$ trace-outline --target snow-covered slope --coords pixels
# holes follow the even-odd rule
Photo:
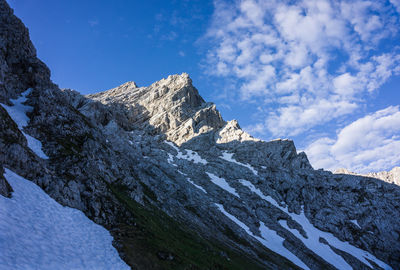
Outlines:
[[[130,269],[127,265],[122,261],[112,244],[113,239],[108,231],[87,218],[81,211],[60,205],[46,194],[42,189],[32,182],[25,179],[6,168],[4,176],[13,188],[12,198],[0,197],[0,269],[52,269]]]

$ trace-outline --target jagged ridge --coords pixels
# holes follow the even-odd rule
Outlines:
[[[344,168],[338,169],[333,173],[340,174],[345,174],[356,175],[374,178],[379,179],[386,182],[391,183],[398,185],[400,185],[400,167],[395,167],[389,171],[373,172],[365,174],[360,174],[352,172]]]
[[[129,120],[131,129],[139,128],[151,131],[152,134],[165,134],[167,139],[173,141],[179,145],[195,136],[223,126],[224,122],[220,114],[216,109],[215,105],[211,103],[206,103],[199,94],[197,89],[192,85],[192,81],[188,74],[184,73],[180,75],[172,75],[167,78],[154,83],[148,87],[142,87],[138,88],[134,83],[127,83],[113,89],[103,92],[86,96],[89,98],[108,105],[114,105],[113,110],[117,107],[121,107],[125,108],[125,114]]]

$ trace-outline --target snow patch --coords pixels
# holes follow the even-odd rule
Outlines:
[[[253,234],[250,230],[249,227],[239,220],[234,216],[229,213],[224,209],[223,205],[215,203],[215,204],[219,210],[220,211],[226,216],[243,229],[250,235],[253,236]]]
[[[23,105],[23,103],[27,101],[27,95],[29,95],[32,89],[28,89],[20,95],[22,96],[17,99],[12,99],[10,100],[13,106],[9,106],[4,104],[0,104],[8,113],[13,120],[15,122],[22,133],[26,138],[28,146],[36,155],[43,159],[48,159],[48,157],[42,150],[42,145],[40,141],[29,135],[24,132],[22,129],[28,125],[29,119],[25,113],[30,112],[34,109],[30,106]]]
[[[178,173],[182,175],[186,176],[188,175],[179,170],[177,170]]]
[[[350,220],[350,222],[354,224],[359,228],[361,229],[361,227],[358,223],[357,220]]]
[[[175,150],[177,151],[177,155],[175,157],[179,159],[185,159],[192,162],[196,163],[200,163],[204,165],[208,163],[205,159],[202,159],[200,155],[196,152],[191,150],[185,149],[184,149],[186,152],[186,154],[184,154],[180,151],[178,147],[173,144],[173,143],[169,141],[165,141],[163,142],[167,144],[170,146]]]
[[[236,191],[236,190],[229,185],[224,178],[221,178],[211,173],[207,172],[206,173],[209,177],[212,182],[228,192],[240,198],[239,194]]]
[[[243,185],[247,187],[254,193],[271,204],[285,212],[286,212],[286,208],[283,207],[278,204],[271,196],[267,195],[267,196],[263,194],[261,190],[257,188],[250,182],[246,180],[242,179],[240,179],[239,182]]]
[[[206,160],[201,158],[197,152],[190,150],[186,150],[187,154],[186,155],[182,155],[182,158],[186,159],[195,163],[200,163],[204,165],[208,163]]]
[[[43,191],[40,187],[9,170],[5,169],[5,177],[12,187],[14,191],[11,199],[0,196],[0,269],[130,269],[121,259],[112,244],[113,239],[107,230],[88,219],[81,211],[60,205]]]
[[[298,258],[283,246],[283,242],[285,239],[281,237],[274,231],[270,229],[261,221],[259,229],[261,233],[261,237],[255,235],[250,231],[249,227],[232,215],[225,210],[223,206],[219,204],[215,204],[221,212],[239,226],[246,231],[246,233],[257,240],[263,245],[274,252],[279,254],[291,261],[300,267],[304,269],[308,269],[310,268],[306,265]]]
[[[207,191],[202,187],[196,184],[189,178],[187,178],[187,181],[193,185],[197,188],[201,190],[202,191],[207,194]]]
[[[233,158],[234,153],[229,153],[225,151],[223,153],[222,151],[222,156],[220,156],[220,158],[233,163],[246,167],[252,171],[257,177],[258,173],[250,164],[246,164],[242,163],[239,162],[234,159]]]
[[[172,165],[176,167],[178,166],[174,163],[174,156],[172,154],[168,153],[167,152],[168,156],[167,162]]]
[[[329,244],[338,249],[350,254],[368,266],[373,268],[371,264],[367,260],[371,260],[384,269],[392,269],[390,266],[381,261],[371,254],[350,244],[350,243],[341,241],[331,233],[321,231],[312,224],[310,222],[305,215],[303,209],[300,214],[290,213],[287,207],[282,207],[270,196],[265,195],[250,182],[242,179],[240,183],[249,188],[253,192],[263,199],[267,201],[287,214],[302,227],[305,232],[306,232],[307,238],[303,237],[297,230],[289,228],[286,220],[280,220],[279,224],[298,238],[312,251],[320,256],[326,261],[339,269],[353,269],[340,255],[336,253],[327,245],[320,242],[319,239],[324,238]]]
[[[168,144],[170,146],[178,152],[180,152],[178,147],[175,146],[174,143],[173,143],[169,141],[166,141],[165,139],[164,143]]]
[[[265,246],[275,252],[290,260],[298,266],[303,268],[304,269],[308,269],[310,268],[306,265],[297,257],[287,249],[283,246],[284,238],[278,235],[276,231],[270,229],[262,222],[260,222],[260,226],[259,228],[262,237],[257,237],[258,240]]]

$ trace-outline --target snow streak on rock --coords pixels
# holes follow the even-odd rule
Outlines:
[[[174,156],[172,154],[168,153],[167,152],[168,156],[167,162],[172,165],[176,167],[178,166],[175,164],[174,163]]]
[[[239,162],[234,159],[233,158],[233,153],[229,153],[225,151],[226,152],[223,152],[221,157],[220,158],[233,163],[246,167],[252,171],[254,175],[258,175],[258,173],[250,164],[246,164],[242,163]]]
[[[202,187],[196,184],[189,178],[187,178],[187,181],[193,185],[197,188],[204,192],[205,193],[207,193],[207,191]]]
[[[200,163],[204,165],[208,163],[205,159],[202,159],[198,153],[194,151],[186,149],[187,154],[186,155],[182,155],[182,158],[186,159],[195,163]]]
[[[294,255],[283,246],[284,238],[280,237],[275,231],[271,230],[261,221],[260,224],[261,237],[255,235],[250,231],[249,227],[239,220],[234,216],[227,212],[221,204],[215,204],[221,212],[235,223],[246,231],[246,233],[256,239],[263,245],[269,249],[285,257],[300,267],[304,269],[309,269],[307,265],[306,265]]]
[[[339,255],[330,248],[330,245],[353,256],[369,267],[373,268],[368,260],[372,261],[384,269],[392,269],[392,268],[369,253],[363,250],[353,246],[347,242],[344,242],[335,237],[332,233],[324,232],[315,227],[306,217],[303,210],[300,214],[290,213],[287,207],[280,206],[272,197],[264,195],[260,190],[247,180],[239,180],[243,185],[248,187],[249,189],[260,197],[286,213],[303,228],[307,235],[307,238],[303,237],[297,230],[289,228],[286,220],[280,220],[279,224],[298,238],[311,250],[320,256],[325,260],[334,266],[339,269],[352,269],[352,267]],[[328,245],[320,242],[320,238],[324,239],[330,244]]]
[[[187,154],[183,154],[179,149],[179,148],[175,146],[172,142],[166,141],[164,142],[169,145],[177,151],[177,153],[176,158],[181,159],[185,159],[189,161],[191,161],[196,164],[197,163],[199,163],[205,165],[208,163],[205,159],[202,159],[198,153],[194,151],[186,149],[184,150],[188,153]],[[169,153],[169,160],[171,159],[171,155]]]
[[[27,101],[26,96],[32,91],[29,89],[21,94],[23,95],[17,99],[11,101],[13,104],[13,106],[8,106],[4,104],[0,104],[5,109],[16,124],[27,140],[28,146],[34,153],[43,159],[48,159],[48,157],[42,150],[42,145],[40,141],[27,134],[22,129],[28,125],[29,119],[25,113],[32,111],[33,108],[22,104]]]
[[[112,244],[113,239],[107,230],[88,219],[81,211],[60,205],[50,197],[39,187],[35,184],[6,169],[4,175],[14,190],[11,199],[0,196],[0,269],[130,269],[127,265],[122,261]]]
[[[360,229],[361,229],[361,226],[359,225],[357,220],[350,220],[350,222],[354,224]]]
[[[210,178],[211,181],[216,185],[217,185],[223,189],[239,198],[240,198],[239,194],[236,191],[236,190],[229,185],[224,178],[221,178],[211,173],[207,172],[206,173]]]

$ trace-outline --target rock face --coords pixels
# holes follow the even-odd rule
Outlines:
[[[388,183],[392,183],[398,185],[400,185],[400,167],[395,167],[390,171],[374,172],[366,174],[359,174],[355,173],[343,168],[337,170],[333,173],[340,174],[344,174],[357,175],[374,178],[379,179]]]
[[[123,126],[129,129],[139,129],[144,130],[152,134],[165,134],[167,139],[174,142],[179,145],[189,140],[195,136],[208,132],[212,130],[221,128],[224,124],[221,116],[213,103],[206,103],[192,84],[188,74],[184,73],[181,75],[172,75],[153,84],[148,87],[142,87],[138,88],[134,82],[128,82],[116,88],[103,92],[87,96],[87,98],[109,105],[112,111],[120,110],[125,114],[129,124]],[[83,110],[86,114],[90,113],[86,110]]]
[[[1,70],[0,99],[0,168],[5,167],[38,184],[43,190],[60,203],[81,210],[92,220],[108,229],[114,237],[114,245],[123,259],[134,269],[349,269],[400,268],[400,187],[374,178],[343,174],[334,174],[321,170],[313,170],[305,153],[298,153],[293,142],[289,140],[260,141],[243,132],[236,121],[225,122],[213,104],[203,100],[187,74],[174,75],[146,87],[137,87],[134,81],[95,95],[83,96],[75,91],[67,89],[61,90],[49,80],[49,70],[36,57],[26,29],[14,15],[4,0],[0,0],[0,64]],[[24,104],[32,108],[27,114],[29,121],[26,127],[20,128],[4,107],[28,88],[32,89]],[[27,143],[27,134],[39,140],[48,159],[41,158]],[[0,176],[0,188],[2,196],[12,194]]]
[[[37,86],[44,83],[45,84],[50,83],[50,72],[46,65],[36,57],[36,51],[30,39],[28,30],[24,27],[19,19],[13,15],[12,11],[5,1],[0,1],[0,60],[0,102],[4,103],[10,98],[16,98],[19,93],[28,88]]]

